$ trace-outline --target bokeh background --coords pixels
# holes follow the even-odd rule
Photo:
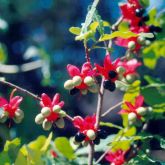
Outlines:
[[[0,0],[0,76],[13,83],[18,85],[39,95],[44,92],[52,97],[57,92],[62,93],[62,99],[65,100],[65,109],[71,116],[78,115],[84,116],[88,114],[93,114],[95,110],[97,96],[92,94],[85,97],[71,96],[69,94],[63,87],[64,82],[68,79],[68,75],[66,71],[66,66],[68,63],[80,66],[85,61],[83,43],[74,41],[74,36],[67,30],[72,26],[80,26],[82,22],[84,22],[88,7],[92,2],[92,0],[13,0]],[[9,129],[7,125],[0,124],[0,138],[1,148],[4,140],[13,138],[17,136],[21,138],[23,142],[28,142],[41,134],[49,134],[33,122],[36,115],[40,109],[38,102],[26,95],[21,106],[25,113],[25,118],[22,124],[14,125]],[[117,20],[120,14],[118,3],[122,1],[116,0],[101,0],[98,7],[98,10],[103,19],[108,21],[112,24]],[[107,96],[104,105],[104,110],[121,101],[122,93],[117,91],[113,93],[106,93]],[[72,128],[70,123],[67,123],[64,130],[54,129],[54,136],[61,136],[65,135],[69,137],[74,134],[74,130]],[[165,0],[151,0],[150,6],[147,10],[156,7],[159,14],[165,11]],[[158,61],[158,64],[155,70],[153,70],[152,75],[159,78],[163,81],[165,81],[165,77],[162,72],[159,71],[163,69],[164,59]],[[103,50],[92,51],[92,57],[93,61],[101,62],[105,53]],[[0,95],[8,98],[11,91],[11,88],[1,85],[0,86]],[[116,48],[112,56],[114,58],[124,55],[125,50],[117,47]],[[112,114],[111,117],[105,118],[105,120],[112,120],[115,122],[120,123],[120,118],[116,115]],[[146,68],[145,72],[151,74]]]

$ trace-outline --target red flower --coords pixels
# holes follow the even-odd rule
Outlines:
[[[50,108],[50,112],[51,111],[50,115],[46,117],[48,121],[52,121],[52,122],[57,120],[59,118],[59,114],[55,112],[53,112],[53,107],[56,105],[60,106],[62,108],[64,106],[64,102],[62,101],[60,101],[60,94],[58,94],[58,93],[54,95],[53,100],[51,100],[49,96],[47,94],[43,93],[41,96],[41,99],[40,104],[42,108],[46,107]]]
[[[75,87],[78,89],[83,89],[81,90],[86,89],[89,87],[84,83],[84,79],[88,76],[94,77],[95,76],[95,72],[96,71],[92,70],[92,66],[91,63],[87,62],[83,64],[81,71],[80,70],[79,68],[73,65],[69,64],[67,66],[67,70],[70,76],[71,77],[73,78],[75,76],[80,76],[82,80],[81,84]]]
[[[110,58],[110,55],[106,55],[104,60],[104,64],[103,67],[97,64],[95,64],[96,68],[96,69],[100,75],[104,76],[105,80],[111,80],[113,83],[117,78],[117,74],[116,70],[118,66],[118,64],[120,60],[121,59],[117,59],[113,64]],[[109,74],[111,72],[109,71],[113,71],[116,73],[116,77],[115,75],[112,79]]]
[[[140,9],[142,8],[138,1],[139,0],[128,0],[128,3],[121,4],[120,6],[121,12],[123,16],[124,20],[129,21],[130,25],[133,26],[138,26],[139,22],[143,19],[140,17],[136,16],[136,9]]]
[[[117,152],[110,152],[106,155],[105,159],[106,157],[106,160],[110,162],[111,164],[116,165],[123,165],[125,161],[124,154],[125,156],[125,151],[119,150],[115,151]]]
[[[136,75],[134,74],[137,74],[136,70],[140,65],[141,67],[142,63],[137,61],[137,59],[132,59],[128,61],[120,61],[118,64],[118,66],[120,66],[124,67],[126,71],[125,72],[123,75],[125,77],[128,75],[132,74]]]
[[[57,158],[58,157],[57,153],[53,150],[50,150],[50,152],[53,158]]]
[[[92,115],[94,116],[88,116],[83,119],[81,116],[78,116],[74,117],[73,122],[74,127],[76,127],[79,131],[79,132],[84,134],[86,135],[88,130],[94,130],[92,131],[97,132],[97,130],[95,126],[96,120],[96,115]],[[89,140],[87,136],[85,140]]]
[[[16,90],[15,88],[11,93],[10,96],[9,102],[5,99],[6,98],[0,97],[0,107],[4,109],[4,111],[8,113],[9,118],[14,118],[15,114],[15,113],[19,108],[20,103],[22,102],[23,98],[19,96],[13,96]]]
[[[123,114],[128,114],[133,112],[134,113],[135,113],[138,119],[141,119],[142,116],[137,113],[137,109],[143,106],[144,101],[144,97],[142,95],[138,95],[140,96],[136,97],[134,106],[132,103],[126,101],[125,103],[128,109],[123,109],[118,113]]]

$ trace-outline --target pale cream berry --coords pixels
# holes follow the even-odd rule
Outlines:
[[[74,85],[73,80],[67,80],[64,84],[64,88],[68,90],[70,90],[74,88]]]
[[[82,78],[79,76],[74,76],[72,80],[74,85],[75,86],[79,86],[82,82]]]
[[[85,76],[84,83],[88,86],[92,86],[95,82],[93,78],[91,76],[87,76],[86,78]]]
[[[57,112],[56,113],[60,112],[61,108],[59,105],[54,105],[53,108],[53,112]]]
[[[52,123],[46,119],[45,118],[42,124],[43,129],[47,131],[51,129],[52,125]]]
[[[55,123],[58,128],[64,128],[65,124],[65,123],[63,118],[59,118]]]
[[[41,114],[45,117],[49,116],[51,113],[51,111],[49,107],[43,107],[41,111]]]
[[[42,124],[44,120],[44,117],[41,113],[39,114],[35,117],[35,123],[38,124]]]
[[[96,136],[96,132],[95,134],[94,130],[90,130],[92,129],[88,130],[86,134],[90,140],[95,140]]]
[[[136,45],[134,41],[130,41],[128,44],[128,47],[130,50],[134,50],[136,46]]]

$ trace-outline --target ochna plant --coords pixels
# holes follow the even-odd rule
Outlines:
[[[0,79],[0,83],[13,89],[8,100],[0,96],[0,105],[2,112],[0,118],[0,123],[9,123],[14,122],[21,125],[25,116],[23,111],[19,107],[23,101],[23,96],[19,96],[19,93],[24,93],[39,102],[41,109],[33,121],[47,131],[58,128],[63,129],[65,126],[65,120],[69,120],[76,131],[75,136],[68,139],[64,137],[58,137],[53,141],[51,132],[48,138],[41,136],[31,143],[22,145],[19,138],[6,142],[4,149],[0,155],[0,160],[1,164],[29,165],[32,164],[38,165],[51,164],[63,165],[61,164],[84,165],[105,164],[118,165],[163,164],[163,159],[157,155],[151,147],[151,141],[158,141],[162,150],[161,154],[165,154],[162,149],[165,149],[165,141],[160,133],[156,134],[152,134],[148,129],[150,121],[163,119],[165,111],[164,106],[165,96],[164,92],[165,86],[160,80],[155,79],[148,75],[144,75],[142,69],[140,73],[138,68],[145,67],[151,69],[155,69],[157,60],[164,55],[165,50],[164,43],[164,39],[161,35],[163,30],[162,28],[164,24],[163,15],[156,17],[156,10],[147,11],[146,9],[149,4],[148,0],[127,0],[127,2],[119,4],[121,15],[119,19],[113,24],[103,20],[99,14],[97,7],[100,0],[95,0],[89,8],[85,21],[81,27],[72,27],[68,30],[75,35],[76,42],[82,42],[84,46],[84,62],[81,67],[73,64],[67,64],[66,69],[69,74],[64,83],[64,87],[69,93],[71,98],[75,94],[81,98],[92,92],[92,96],[98,95],[97,106],[94,114],[85,116],[70,116],[65,110],[65,99],[62,93],[56,93],[52,99],[45,92],[40,96],[34,94],[2,78]],[[103,103],[105,91],[110,92],[110,97],[106,101],[111,98],[116,90],[122,91],[123,95],[123,99],[115,105],[111,105],[107,111],[103,112]],[[122,117],[123,125],[117,125],[109,121],[104,123],[104,117],[112,114],[111,111]],[[95,62],[93,51],[95,52],[99,49],[105,50],[105,55],[100,63]],[[115,60],[112,55],[116,45],[119,47],[125,47],[125,53]],[[112,134],[104,127],[117,129],[116,134]],[[151,59],[150,54],[154,54]],[[145,79],[146,83],[142,83]]]

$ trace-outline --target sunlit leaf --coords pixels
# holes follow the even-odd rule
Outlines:
[[[71,160],[76,158],[75,153],[74,155],[74,151],[70,144],[68,139],[64,137],[58,137],[60,138],[56,138],[54,142],[57,149],[60,153],[68,159]]]
[[[100,41],[104,41],[112,39],[118,37],[122,38],[126,38],[135,37],[139,35],[137,34],[136,34],[130,31],[125,32],[123,31],[116,31],[110,34],[105,34],[98,40]]]
[[[80,35],[81,29],[82,28],[76,27],[72,27],[70,29],[69,27],[69,31],[73,34],[78,35]]]

